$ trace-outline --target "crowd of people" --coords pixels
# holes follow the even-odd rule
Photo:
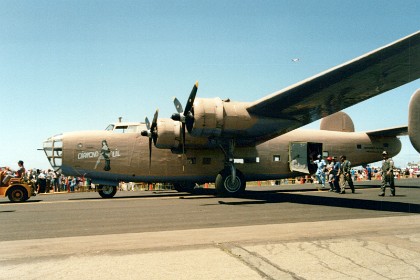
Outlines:
[[[33,182],[34,189],[36,193],[62,192],[65,191],[69,192],[73,192],[86,184],[90,185],[89,179],[82,177],[69,176],[65,176],[62,174],[51,169],[45,170],[36,169],[32,169],[26,170],[24,166],[24,162],[20,160],[18,163],[19,169],[14,171],[9,167],[3,167],[0,171],[2,180],[1,183],[6,184],[12,178],[21,178],[27,181]]]
[[[316,160],[312,163],[317,165],[316,175],[317,181],[321,186],[321,188],[326,188],[326,183],[328,183],[330,192],[335,192],[341,194],[345,194],[346,184],[350,187],[352,193],[356,193],[353,182],[356,178],[356,170],[351,167],[351,163],[344,154],[338,159],[335,157],[327,156],[327,163],[319,154]],[[381,178],[381,190],[378,196],[384,196],[387,187],[390,187],[390,196],[395,196],[394,171],[394,163],[392,159],[388,157],[388,153],[385,151],[382,152],[383,159],[381,168],[372,170],[368,165],[365,169],[367,180],[372,180],[372,174],[379,173]]]

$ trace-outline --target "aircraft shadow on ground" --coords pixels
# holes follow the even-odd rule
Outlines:
[[[112,198],[108,199],[101,198],[98,194],[98,197],[80,198],[70,198],[69,200],[75,201],[79,200],[83,201],[84,200],[115,200],[132,198],[133,199],[137,198],[141,199],[142,198],[161,197],[176,197],[180,196],[180,194],[175,192],[153,192],[152,194],[148,193],[148,194],[141,195],[143,194],[135,195],[126,195],[116,196]],[[190,195],[192,194],[186,194],[186,196]]]
[[[243,194],[235,199],[246,199],[241,201],[224,201],[228,198],[220,197],[218,201],[218,205],[228,205],[232,206],[241,205],[258,205],[270,203],[292,203],[313,205],[370,210],[409,213],[420,213],[420,204],[394,201],[387,201],[381,200],[378,196],[378,200],[368,199],[358,199],[351,195],[340,196],[332,197],[328,196],[308,195],[302,193],[302,190],[296,190],[296,194],[289,190],[281,191],[277,190],[269,191],[258,191],[248,190]],[[169,191],[165,192],[154,192],[145,194],[117,196],[109,200],[115,200],[131,198],[132,199],[138,199],[156,197],[178,197],[181,199],[214,199],[215,189],[196,189],[194,194],[173,192]],[[98,197],[78,198],[70,198],[69,200],[75,201],[98,200],[104,200],[98,194]],[[29,203],[42,202],[43,200],[37,199],[35,200],[28,200]],[[9,201],[5,201],[0,204],[14,204]],[[197,195],[205,195],[202,197],[194,197]],[[207,205],[209,206],[214,204]]]
[[[246,191],[245,194],[240,198],[249,199],[254,199],[258,201],[237,201],[229,202],[219,201],[219,204],[228,205],[242,205],[274,203],[285,203],[283,202],[314,205],[320,205],[324,206],[348,208],[382,211],[409,213],[420,213],[420,204],[392,201],[361,199],[348,196],[332,197],[308,195],[303,194],[283,193],[276,191]]]
[[[299,194],[290,193],[290,190],[286,192],[278,191],[257,191],[247,190],[244,194],[236,198],[247,199],[244,201],[223,201],[224,197],[220,197],[219,204],[224,205],[254,205],[272,203],[285,203],[283,202],[293,203],[348,208],[406,213],[420,213],[420,204],[394,201],[382,201],[378,196],[378,200],[368,199],[358,199],[348,195],[346,196],[334,197],[307,195],[305,195],[300,189]],[[112,198],[112,200],[119,199],[136,198],[167,197],[180,197],[180,199],[214,199],[215,191],[214,189],[197,189],[194,194],[173,192],[155,192],[142,195],[119,196]],[[74,198],[69,200],[93,200],[104,199],[99,196],[95,198]],[[206,197],[193,197],[196,195],[210,195]]]

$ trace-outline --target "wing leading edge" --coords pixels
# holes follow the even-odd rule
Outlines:
[[[289,120],[284,123],[288,126],[277,128],[276,132],[269,130],[260,139],[268,139],[282,134],[317,120],[375,96],[420,78],[420,31],[417,32],[371,52],[279,91],[252,103],[247,109],[250,114],[262,117]]]

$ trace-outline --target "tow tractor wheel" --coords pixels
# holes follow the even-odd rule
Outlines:
[[[8,192],[8,197],[11,202],[23,202],[29,199],[27,191],[24,187],[20,186],[15,186],[11,188],[10,188]]]
[[[215,185],[216,191],[219,196],[235,196],[239,195],[244,192],[246,186],[246,182],[243,174],[238,170],[236,170],[236,176],[235,181],[234,179],[232,183],[232,178],[231,173],[229,169],[224,169],[218,174],[216,178]]]
[[[103,198],[113,198],[117,191],[117,187],[115,186],[104,185],[100,185],[98,189],[98,191],[99,195]]]

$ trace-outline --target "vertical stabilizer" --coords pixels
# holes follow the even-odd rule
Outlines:
[[[351,118],[345,113],[341,111],[336,113],[335,113],[326,117],[321,120],[320,127],[321,130],[335,131],[344,132],[353,132],[355,131],[353,122]]]

